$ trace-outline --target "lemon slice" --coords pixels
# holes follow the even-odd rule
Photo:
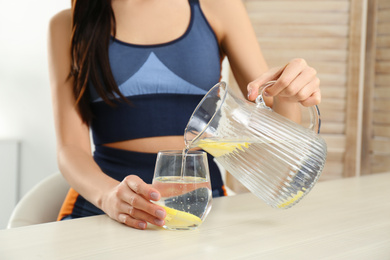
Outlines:
[[[297,194],[289,198],[291,199],[287,200],[282,203],[281,203],[276,207],[280,208],[284,208],[288,206],[296,201],[301,198],[304,194],[302,191],[298,191]]]
[[[194,226],[192,227],[199,226],[202,222],[202,220],[198,217],[192,214],[182,211],[177,210],[169,207],[163,206],[162,207],[166,210],[167,216],[166,214],[165,222],[166,226],[177,227],[189,227]]]
[[[215,142],[217,141],[207,140],[201,140],[198,144],[197,146],[201,148],[207,152],[215,157],[219,157],[233,152],[234,150],[238,149],[243,151],[243,147],[248,148],[250,143],[248,142],[225,141],[219,142],[221,141]]]

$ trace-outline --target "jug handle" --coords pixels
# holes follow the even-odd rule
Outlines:
[[[320,113],[319,109],[317,105],[312,106],[307,108],[309,112],[310,118],[310,124],[308,128],[310,129],[318,134],[320,133],[321,122]],[[275,80],[266,83],[262,85],[259,89],[259,94],[255,101],[257,105],[257,107],[266,108],[266,109],[273,110],[265,104],[263,96],[263,93],[265,89],[275,84]]]

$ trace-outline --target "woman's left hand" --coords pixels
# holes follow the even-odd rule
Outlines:
[[[258,95],[260,86],[272,80],[276,80],[275,84],[267,88],[264,92],[264,96],[274,97],[278,99],[278,101],[292,103],[300,103],[304,106],[311,106],[319,104],[321,100],[321,95],[319,85],[320,85],[320,81],[316,74],[317,74],[316,70],[308,65],[304,59],[293,59],[288,64],[281,68],[274,68],[261,75],[260,77],[248,84],[248,99],[254,101]]]

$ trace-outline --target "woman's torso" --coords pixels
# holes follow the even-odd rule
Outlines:
[[[189,93],[194,95],[176,96],[170,97],[168,93],[168,100],[186,99],[188,97],[193,104],[188,108],[185,101],[178,105],[178,112],[173,107],[165,113],[182,113],[180,106],[186,106],[185,118],[181,119],[180,127],[184,130],[183,120],[189,120],[189,111],[193,109],[201,96],[219,80],[221,56],[219,50],[218,38],[214,33],[212,21],[205,16],[203,10],[197,10],[191,9],[188,1],[179,0],[161,1],[153,0],[151,1],[112,1],[117,25],[116,36],[110,48],[110,60],[112,64],[112,70],[120,89],[123,84],[135,74],[137,67],[130,69],[131,73],[126,76],[126,63],[122,66],[118,66],[122,57],[118,52],[129,52],[129,58],[137,56],[141,52],[143,57],[138,60],[134,58],[135,62],[141,68],[145,59],[160,62],[169,69],[168,74],[172,72],[176,76],[191,84],[185,84],[196,90]],[[139,152],[155,153],[164,149],[181,149],[185,146],[182,132],[178,133],[177,129],[172,132],[163,129],[161,135],[151,136],[145,136],[135,133],[130,140],[112,140],[101,138],[96,142],[109,147]],[[163,100],[167,94],[152,96],[156,94],[141,89],[139,93],[130,91],[131,98],[135,98],[134,104],[145,105],[152,108],[155,102],[170,102]],[[175,55],[179,50],[184,52],[175,59],[183,58],[185,62],[175,62],[174,58],[167,57],[171,54]],[[95,126],[95,132],[102,132],[102,126],[109,124],[109,120]],[[206,36],[197,36],[193,30],[206,30]],[[149,118],[145,116],[144,120],[153,125]],[[150,80],[145,83],[141,80],[140,84],[149,84]],[[124,124],[124,127],[138,127]],[[192,37],[190,42],[186,42],[188,37]],[[189,73],[194,65],[193,74]],[[156,112],[164,114],[164,110]],[[151,80],[156,75],[150,75]],[[167,122],[173,119],[168,117]],[[130,83],[127,87],[133,87]],[[118,129],[118,125],[112,127]],[[219,67],[217,72],[217,61]],[[167,123],[163,120],[161,124]],[[159,116],[154,119],[159,120]],[[174,120],[170,124],[175,124]],[[192,47],[188,49],[187,45]],[[164,107],[165,103],[160,106]],[[202,41],[201,37],[205,37]]]

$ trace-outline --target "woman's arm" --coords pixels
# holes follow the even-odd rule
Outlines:
[[[273,80],[277,80],[275,84],[271,87],[267,88],[266,95],[268,93],[267,104],[272,105],[273,109],[279,113],[296,121],[300,121],[300,111],[298,103],[309,106],[319,103],[321,98],[319,87],[319,80],[316,76],[316,72],[313,68],[309,67],[303,59],[295,59],[278,68],[268,69],[259,45],[252,25],[245,8],[241,0],[229,0],[228,2],[223,0],[201,0],[202,7],[213,28],[217,35],[223,53],[227,55],[233,73],[238,84],[244,95],[248,96],[248,99],[253,101],[257,97],[259,87],[268,81]]]
[[[133,227],[142,229],[146,228],[146,221],[162,226],[166,211],[160,207],[148,201],[160,199],[160,194],[136,176],[128,176],[121,183],[104,174],[94,160],[92,156],[89,132],[89,127],[83,122],[76,106],[72,88],[72,79],[68,79],[71,61],[70,52],[71,26],[71,13],[69,9],[61,12],[52,18],[49,28],[49,39],[48,48],[50,81],[57,142],[58,165],[61,172],[74,189],[90,202],[107,213],[110,217]]]

